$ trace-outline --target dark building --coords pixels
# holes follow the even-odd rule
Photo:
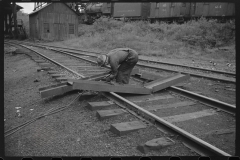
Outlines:
[[[77,37],[78,33],[78,14],[72,10],[69,6],[64,3],[50,3],[48,4],[47,4],[41,8],[29,14],[29,22],[30,34],[30,38],[34,38],[44,40],[64,40],[73,38]]]
[[[17,13],[22,7],[18,5],[14,2],[9,2],[5,1],[4,3],[3,1],[4,11],[4,32],[5,36],[9,35],[7,36],[14,38],[18,38],[18,37],[21,33],[21,31],[24,32],[22,27],[23,27],[20,19],[17,19]]]

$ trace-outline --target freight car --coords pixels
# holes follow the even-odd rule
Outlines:
[[[156,20],[165,21],[163,20],[171,21],[175,20],[176,21],[183,21],[187,19],[199,18],[203,16],[207,18],[230,18],[235,16],[235,3],[218,3],[212,2],[208,3],[202,2],[203,3],[198,2],[188,3],[161,3],[147,2],[145,3],[94,3],[88,4],[85,10],[84,17],[85,15],[85,22],[92,23],[96,19],[102,16],[106,16],[111,17],[117,19],[122,19],[120,18],[135,20],[133,19],[156,21]]]
[[[114,3],[88,3],[85,7],[83,12],[81,14],[80,12],[80,17],[81,21],[85,23],[92,24],[94,21],[102,16],[112,17],[112,15],[113,7]]]

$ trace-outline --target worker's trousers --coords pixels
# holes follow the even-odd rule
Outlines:
[[[138,61],[138,54],[136,52],[130,51],[129,55],[128,56],[125,61],[121,63],[121,64],[118,68],[118,72],[116,78],[116,82],[122,84],[128,84],[129,82],[129,78],[130,80],[131,73],[134,67]]]

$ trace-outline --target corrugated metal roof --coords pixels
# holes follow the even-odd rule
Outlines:
[[[31,15],[38,12],[48,6],[52,4],[53,3],[50,3],[46,5],[38,9],[39,10],[34,11],[28,15]]]
[[[52,4],[53,3],[50,3],[48,4],[33,12],[29,14],[29,16],[33,14],[38,12],[48,6]],[[65,5],[77,15],[79,15],[71,9],[67,4],[63,3]]]

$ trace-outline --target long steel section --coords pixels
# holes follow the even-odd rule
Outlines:
[[[124,98],[113,92],[108,92],[110,93],[103,93],[107,96],[113,96],[116,101],[120,102],[129,108],[140,114],[144,117],[148,118],[153,121],[157,124],[158,123],[162,125],[172,131],[180,135],[186,140],[185,142],[189,144],[193,144],[197,147],[194,147],[199,154],[206,156],[211,156],[215,155],[222,156],[231,156],[231,155],[210,144],[191,134],[174,125],[159,117],[144,109],[128,100]],[[29,48],[25,46],[22,46],[37,53],[48,59],[48,58],[40,53]],[[51,59],[52,62],[57,64],[68,70],[70,70],[68,68],[52,60]],[[83,78],[85,78],[86,77],[74,71],[73,72],[73,73]],[[189,141],[191,142],[186,142]]]
[[[191,76],[200,77],[201,77],[214,80],[218,80],[226,82],[235,83],[236,83],[236,80],[227,79],[223,79],[209,76],[205,75],[197,74],[198,73],[193,73],[182,71],[181,71],[181,73],[190,74]],[[162,70],[174,72],[180,72],[180,71],[175,70],[171,69],[163,68],[156,66],[145,64],[141,63],[137,63],[138,66],[147,67],[149,68]]]
[[[218,108],[221,109],[226,112],[234,115],[236,114],[236,106],[226,103],[223,102],[215,99],[209,98],[205,96],[195,93],[185,90],[182,89],[174,86],[172,86],[168,88],[170,89],[170,90],[176,93],[180,93],[180,95],[183,95],[189,98],[196,100],[200,101],[199,102],[214,108]]]
[[[170,90],[176,93],[182,93],[180,94],[187,96],[185,97],[191,98],[211,107],[217,108],[216,107],[221,109],[226,112],[231,114],[235,114],[236,112],[236,106],[225,103],[211,98],[209,98],[205,96],[198,94],[185,90],[182,89],[174,86],[172,86],[168,88],[172,89]],[[96,64],[96,62],[79,56],[65,52],[66,51],[64,51],[48,48],[54,51],[60,52],[74,57],[77,58],[79,58],[83,60],[87,61],[91,63]],[[84,76],[60,64],[59,63],[52,60],[50,60],[57,64],[65,68],[71,72],[78,75],[83,78],[84,78]],[[108,66],[106,66],[106,68],[111,68]],[[34,49],[33,51],[35,52]]]
[[[148,60],[140,59],[142,61],[148,61],[154,63],[162,64],[171,65],[182,67],[184,67],[194,69],[205,71],[218,73],[232,75],[230,76],[235,76],[236,74],[232,72],[228,72],[217,70],[212,70],[204,68],[195,67],[193,66],[189,66],[181,64],[177,64],[168,62],[161,62],[152,60]]]
[[[142,61],[147,61],[149,62],[162,64],[171,65],[182,67],[184,67],[200,70],[211,72],[219,73],[223,74],[227,74],[233,76],[237,75],[236,74],[232,72],[229,72],[217,70],[212,70],[204,68],[197,67],[184,65],[178,64],[167,62],[163,62],[151,60],[138,59]],[[83,52],[92,53],[96,55],[102,54],[101,52],[97,52],[84,50],[71,48],[61,47],[49,45],[44,44],[38,45],[39,44],[35,44],[33,45],[41,47],[44,46],[56,48],[71,50]],[[31,45],[32,45],[34,44],[27,42],[23,42]],[[89,56],[95,57],[94,56],[95,55],[91,55],[87,54]],[[79,54],[86,55],[82,53],[77,53]],[[204,77],[207,78],[212,78],[210,77]],[[196,76],[199,76],[197,73]],[[139,65],[143,65],[145,64],[141,64]],[[166,71],[170,71],[172,70],[168,70]],[[148,66],[149,65],[145,66],[148,67]],[[70,52],[72,51],[67,51]],[[71,52],[74,53],[76,52]]]
[[[74,71],[59,63],[55,61],[40,53],[24,45],[18,44],[19,45],[28,49],[38,54],[43,57],[56,64],[60,66],[73,73],[81,77],[82,78],[86,77]]]
[[[205,156],[212,156],[216,155],[221,156],[231,156],[231,155],[210,144],[193,135],[174,125],[161,118],[142,108],[128,100],[124,98],[113,92],[111,92],[109,94],[117,98],[116,100],[126,105],[127,105],[128,108],[135,110],[135,112],[136,112],[143,115],[144,116],[153,119],[154,121],[159,123],[170,129],[173,132],[175,132],[179,134],[183,137],[188,140],[190,140],[190,143],[195,145],[198,147],[195,147],[199,150],[198,153]],[[104,93],[107,94],[109,93]]]

